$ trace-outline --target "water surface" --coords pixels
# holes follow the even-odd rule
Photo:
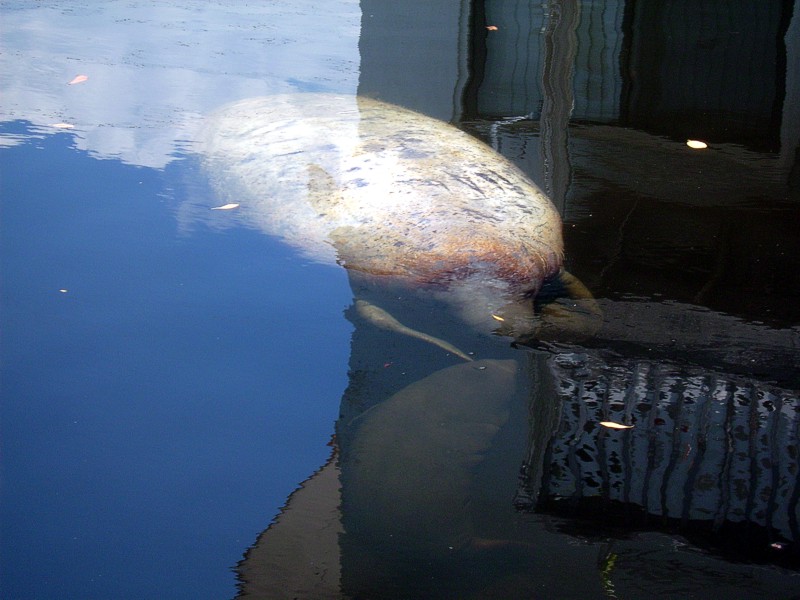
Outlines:
[[[281,559],[286,532],[306,535],[332,567],[341,597],[667,597],[792,598],[798,593],[798,406],[800,329],[798,140],[800,136],[800,18],[796,2],[622,2],[397,2],[341,1],[325,4],[272,2],[254,8],[234,3],[4,3],[0,66],[2,168],[2,500],[0,588],[7,598],[257,598],[259,586],[311,581],[307,572]],[[272,93],[314,91],[369,95],[456,123],[514,161],[549,194],[563,216],[567,267],[590,288],[605,313],[601,331],[579,344],[511,348],[509,340],[473,333],[436,300],[362,289],[341,269],[313,263],[219,205],[197,153],[204,116],[229,101]],[[427,343],[375,328],[352,308],[354,294],[378,303],[403,322],[472,352],[491,369],[513,360],[516,377],[461,392],[455,414],[473,411],[483,425],[456,438],[477,460],[445,462],[427,486],[403,473],[444,438],[425,434],[432,415],[455,410],[436,391],[464,378],[458,359]],[[386,527],[394,511],[416,517],[407,539],[386,545],[364,543]],[[374,486],[389,492],[382,514],[364,508]],[[633,423],[633,431],[603,430],[599,420]],[[379,445],[383,439],[413,440],[405,450]],[[691,151],[685,140],[703,139],[708,149]],[[436,549],[435,540],[457,540],[453,549]],[[328,464],[334,432],[339,454]]]

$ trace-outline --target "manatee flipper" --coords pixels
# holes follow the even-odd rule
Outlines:
[[[474,359],[451,344],[443,340],[419,331],[410,328],[404,325],[384,310],[364,300],[356,300],[355,304],[359,315],[380,328],[399,333],[416,338],[437,346],[467,361],[473,361]]]
[[[556,277],[556,283],[561,289],[562,293],[553,301],[543,305],[537,318],[534,328],[534,337],[539,340],[548,341],[576,341],[590,337],[596,333],[602,324],[603,317],[602,312],[596,300],[586,286],[577,278],[568,272],[562,269]]]

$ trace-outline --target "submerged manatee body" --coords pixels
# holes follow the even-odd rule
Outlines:
[[[239,203],[242,218],[268,233],[279,237],[313,260],[338,264],[367,278],[432,289],[459,309],[465,320],[483,330],[526,329],[532,316],[532,302],[543,281],[559,272],[562,262],[561,218],[547,197],[511,163],[476,139],[450,125],[405,109],[366,98],[309,93],[252,98],[224,107],[210,117],[206,133],[206,165],[216,189],[226,201]]]

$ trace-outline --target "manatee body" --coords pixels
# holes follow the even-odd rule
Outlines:
[[[309,93],[252,98],[223,107],[209,118],[205,138],[205,163],[215,187],[224,200],[239,203],[240,216],[248,223],[284,240],[312,260],[339,264],[370,279],[430,289],[458,307],[466,321],[484,330],[525,328],[532,316],[532,299],[544,280],[560,272],[563,248],[560,217],[548,198],[515,166],[480,141],[446,123],[372,99]]]

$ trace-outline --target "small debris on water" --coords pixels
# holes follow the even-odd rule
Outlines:
[[[775,542],[770,544],[770,547],[776,550],[783,550],[787,548],[787,544],[779,542]]]
[[[602,426],[613,429],[629,429],[633,428],[633,425],[626,425],[614,422],[608,421],[604,421],[599,423]]]

